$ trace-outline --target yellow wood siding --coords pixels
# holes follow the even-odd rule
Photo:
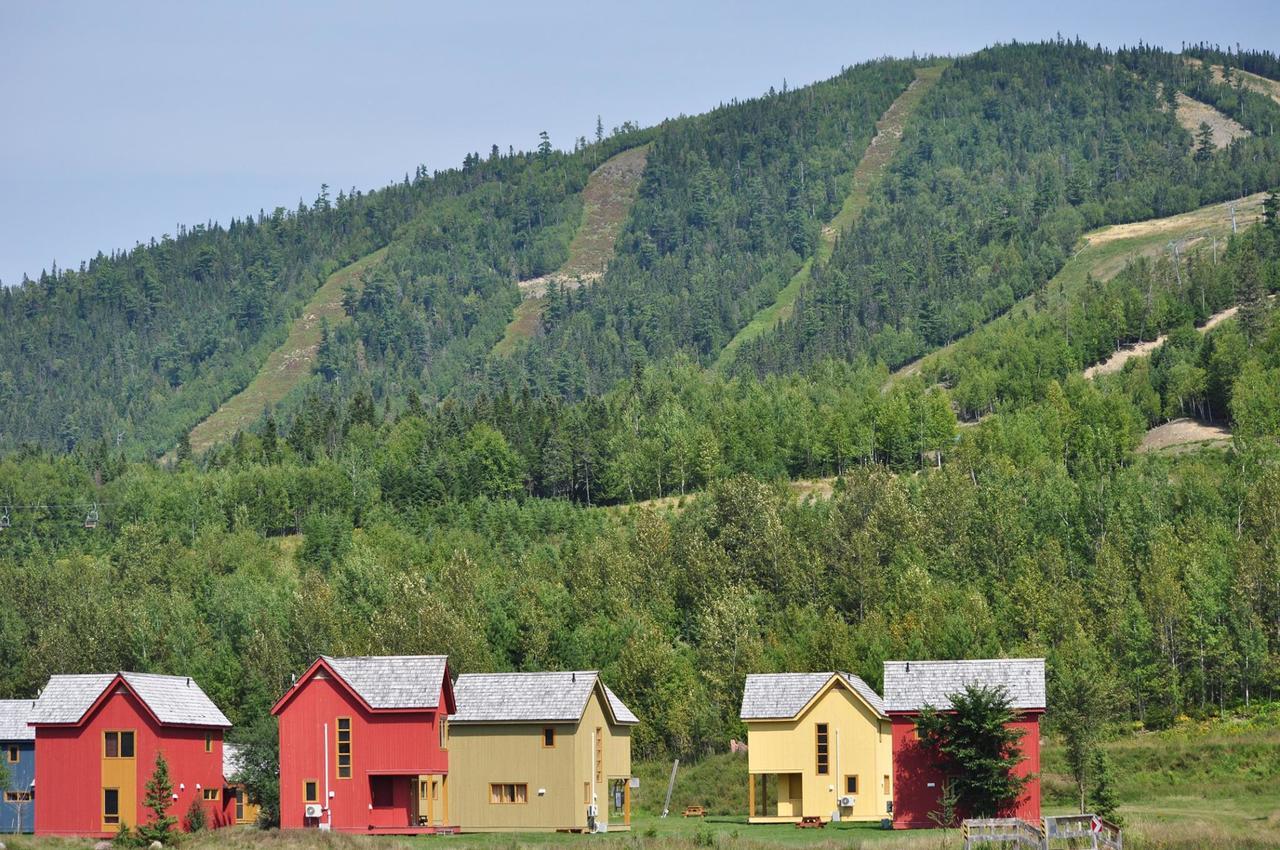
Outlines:
[[[450,760],[451,812],[455,821],[463,831],[544,831],[586,828],[588,807],[582,801],[585,783],[597,796],[601,820],[613,831],[624,827],[621,816],[610,822],[609,778],[630,778],[630,728],[608,724],[598,691],[591,698],[579,724],[467,724],[455,722],[450,727]],[[527,784],[527,802],[515,804],[490,803],[490,785],[494,783]],[[603,757],[602,781],[596,785],[592,771],[596,728],[601,729]],[[546,727],[555,729],[555,746],[545,747],[543,734]]]
[[[889,722],[878,717],[850,688],[837,681],[828,684],[798,718],[780,721],[748,721],[748,764],[751,775],[768,774],[769,818],[830,817],[837,809],[837,799],[845,794],[847,776],[859,776],[854,807],[840,809],[841,819],[877,821],[887,816],[886,804],[890,798],[880,781],[883,775],[891,774],[891,734]],[[816,725],[824,723],[828,729],[828,774],[817,774]],[[754,784],[756,798],[761,795],[762,783],[758,775]]]

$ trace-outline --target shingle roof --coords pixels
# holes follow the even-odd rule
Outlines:
[[[575,722],[581,719],[591,693],[599,679],[597,671],[565,671],[555,672],[468,674],[459,676],[455,684],[457,711],[451,718],[452,722]],[[619,724],[632,725],[640,722],[612,691],[600,683],[614,720]]]
[[[34,739],[34,729],[27,724],[31,714],[33,701],[29,699],[20,700],[0,700],[0,741],[22,741]]]
[[[885,702],[888,711],[916,711],[927,705],[944,710],[951,707],[950,697],[969,684],[1004,688],[1014,709],[1042,709],[1046,708],[1044,659],[991,659],[948,661],[889,661],[884,663]]]
[[[322,656],[323,660],[373,709],[433,709],[438,707],[447,667],[447,655],[427,656],[372,656],[337,658]]]
[[[821,673],[798,673],[752,674],[747,676],[739,719],[750,720],[784,719],[795,717],[833,677],[839,677],[864,699],[877,714],[885,716],[885,708],[880,696],[861,678],[850,673],[825,672]]]
[[[119,674],[162,724],[230,727],[230,722],[199,686],[189,677],[124,672],[103,674],[53,675],[36,701],[29,722],[57,724],[80,722],[86,712]]]

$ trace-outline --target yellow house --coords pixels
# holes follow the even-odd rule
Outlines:
[[[450,717],[449,740],[451,812],[462,831],[612,831],[629,829],[631,814],[631,788],[630,733],[638,719],[600,680],[595,670],[545,673],[468,674],[459,676],[455,684],[457,713]]]
[[[843,672],[811,673],[755,674],[747,676],[740,716],[748,729],[748,813],[750,823],[793,822],[805,818],[875,821],[891,816],[892,782],[892,728],[881,697],[859,677]]]
[[[244,783],[240,781],[240,775],[243,765],[243,756],[238,745],[231,743],[223,743],[223,774],[228,796],[234,799],[234,808],[230,815],[234,824],[256,824],[260,813],[260,804],[249,796]]]

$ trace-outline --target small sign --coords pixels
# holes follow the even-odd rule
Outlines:
[[[1090,825],[1090,831],[1095,834],[1101,833],[1103,824],[1101,819],[1096,815],[1092,817]]]
[[[636,789],[640,788],[640,777],[631,777],[629,780],[629,785],[631,789]]]

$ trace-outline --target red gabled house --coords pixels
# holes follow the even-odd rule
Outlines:
[[[456,709],[447,656],[401,656],[334,658],[322,656],[297,680],[271,710],[279,721],[280,761],[280,816],[282,828],[318,828],[370,834],[407,834],[452,831],[448,805],[447,720]]]
[[[167,814],[178,819],[180,829],[193,802],[205,809],[207,825],[215,827],[229,823],[222,776],[222,739],[230,722],[197,684],[188,677],[122,672],[116,674],[53,675],[35,703],[28,721],[35,730],[36,769],[35,780],[40,802],[35,811],[36,834],[112,837],[122,828],[145,823],[150,813],[143,805],[146,783],[153,773],[157,754],[162,752],[169,767],[174,796]]]
[[[915,724],[921,710],[927,706],[943,712],[951,708],[951,697],[970,685],[1002,688],[1019,717],[1011,725],[1024,733],[1019,743],[1022,759],[1013,770],[1019,776],[1033,776],[1018,799],[1000,815],[1038,822],[1041,816],[1039,719],[1046,709],[1044,659],[989,659],[952,661],[892,661],[884,663],[884,703],[892,725],[893,771],[892,798],[894,828],[926,828],[936,826],[930,815],[939,811],[944,778],[936,754],[919,740]]]

